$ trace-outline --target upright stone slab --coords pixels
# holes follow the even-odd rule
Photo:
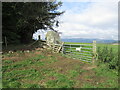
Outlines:
[[[56,44],[61,44],[61,42],[60,37],[58,32],[54,31],[48,31],[46,35],[46,42],[48,46],[50,46]]]

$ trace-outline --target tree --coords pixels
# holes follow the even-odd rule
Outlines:
[[[17,43],[15,42],[22,43],[30,43],[32,41],[32,37],[33,33],[37,31],[38,29],[42,29],[46,30],[49,29],[54,30],[53,26],[55,25],[58,26],[59,21],[57,20],[56,19],[57,16],[59,16],[65,12],[61,12],[57,11],[58,9],[62,4],[62,2],[58,2],[54,1],[54,2],[22,2],[4,2],[3,5],[3,23],[3,37],[5,36],[9,38],[8,41],[10,43]]]

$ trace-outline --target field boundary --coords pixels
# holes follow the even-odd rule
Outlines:
[[[93,63],[95,62],[97,53],[96,52],[96,41],[93,41],[93,43],[87,44],[63,44],[62,47],[62,52],[61,50],[62,54],[63,54],[68,57],[75,59],[80,59],[82,61]],[[62,45],[57,45],[60,46]]]

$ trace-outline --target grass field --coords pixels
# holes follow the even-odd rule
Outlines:
[[[33,50],[29,52],[23,52],[19,51],[12,53],[5,53],[3,54],[2,63],[2,83],[3,88],[117,88],[118,86],[118,71],[114,69],[109,69],[107,65],[108,64],[100,63],[102,64],[95,63],[97,64],[93,65],[90,63],[82,62],[78,59],[74,59],[65,57],[61,54],[52,53],[50,50],[45,50],[40,48],[39,50]],[[109,45],[107,46],[112,47],[113,47],[116,52],[118,50],[117,46]],[[102,47],[106,45],[100,44],[102,45],[97,45]]]

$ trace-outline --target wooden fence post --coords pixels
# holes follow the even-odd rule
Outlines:
[[[7,49],[7,37],[5,35],[5,45]]]
[[[63,46],[64,42],[62,42],[62,43],[59,47],[57,53],[59,53]]]
[[[92,63],[94,64],[94,63],[96,59],[96,41],[93,41],[93,59]]]
[[[63,41],[62,48],[62,54],[64,54],[64,43]]]

